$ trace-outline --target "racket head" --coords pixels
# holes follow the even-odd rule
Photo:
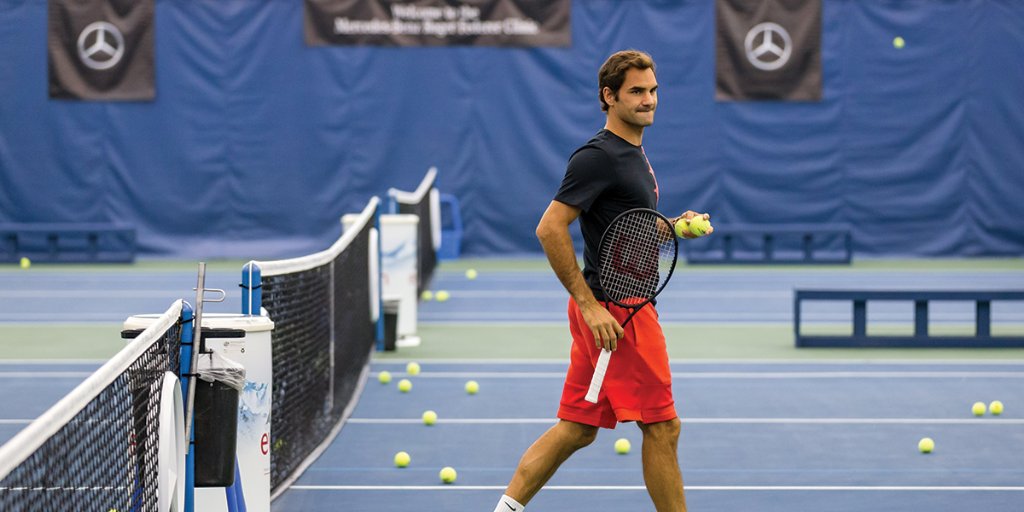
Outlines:
[[[606,298],[617,305],[626,308],[639,308],[651,301],[663,290],[673,273],[678,255],[678,242],[670,221],[657,211],[645,207],[624,211],[612,221],[603,233],[599,250],[599,280]]]

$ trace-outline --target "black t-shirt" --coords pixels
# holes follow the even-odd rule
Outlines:
[[[601,130],[589,141],[573,153],[568,164],[565,176],[554,200],[581,209],[580,226],[584,241],[584,278],[599,300],[605,300],[600,290],[598,267],[599,244],[606,227],[622,212],[635,208],[645,208],[656,209],[658,198],[657,183],[652,169],[641,147],[633,145],[608,130]]]

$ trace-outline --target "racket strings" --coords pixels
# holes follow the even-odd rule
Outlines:
[[[600,274],[602,286],[608,299],[626,307],[642,304],[657,294],[671,275],[671,266],[675,259],[676,246],[675,241],[671,236],[666,237],[662,218],[655,213],[648,211],[635,211],[619,217],[609,228],[602,240]]]

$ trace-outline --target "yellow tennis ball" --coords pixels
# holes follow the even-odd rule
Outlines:
[[[893,39],[893,46],[898,49],[902,49],[905,45],[905,41],[903,37],[898,36]]]
[[[26,257],[22,257],[20,260],[20,266],[22,269],[26,269],[30,268],[31,264],[31,260],[30,259]]]
[[[438,417],[436,412],[432,410],[426,410],[422,415],[422,419],[424,424],[428,426],[434,425],[436,422]]]
[[[378,381],[382,384],[387,384],[391,382],[392,378],[390,372],[386,371],[381,371],[378,375]]]
[[[935,444],[931,438],[925,437],[920,440],[918,446],[919,451],[926,454],[932,452],[934,448]]]
[[[986,411],[986,405],[982,402],[975,402],[972,406],[971,412],[976,416],[983,416]]]
[[[402,379],[398,384],[398,390],[403,393],[409,392],[412,388],[412,384],[410,380],[406,379]]]
[[[685,237],[689,230],[689,226],[684,218],[679,218],[675,224],[674,229],[676,236],[681,238]]]
[[[471,269],[466,270],[465,274],[467,279],[472,280],[476,279],[478,277],[478,273],[476,270],[471,268]]]
[[[396,467],[400,468],[404,468],[408,466],[411,460],[410,455],[404,451],[400,451],[395,454],[394,459],[394,463]]]
[[[457,473],[455,469],[451,467],[443,467],[439,473],[439,477],[443,483],[448,484],[454,483],[457,477]]]
[[[441,291],[436,292],[435,297],[438,302],[442,302],[447,301],[450,297],[450,295],[448,291],[444,290],[439,290]]]
[[[629,453],[631,449],[631,444],[629,440],[625,438],[619,438],[614,444],[614,448],[616,453],[624,455]]]
[[[409,362],[406,367],[406,370],[409,375],[415,376],[419,374],[421,370],[420,365],[416,362]]]
[[[421,299],[424,301],[431,301],[434,297],[432,291],[428,290],[424,290],[421,294]]]
[[[1004,409],[1003,403],[997,400],[991,402],[989,406],[989,411],[994,415],[1001,415]]]
[[[689,231],[693,234],[697,236],[702,236],[707,233],[710,228],[710,222],[702,217],[694,217],[689,224]]]
[[[465,386],[465,390],[467,394],[474,395],[479,391],[479,385],[475,380],[471,380],[466,382]]]

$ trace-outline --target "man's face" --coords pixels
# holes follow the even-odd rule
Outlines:
[[[639,127],[645,127],[653,124],[654,114],[657,104],[657,90],[658,86],[654,71],[650,69],[642,69],[631,68],[627,70],[623,84],[619,90],[617,99],[608,98],[609,94],[606,94],[606,100],[609,104],[609,115],[614,115],[627,124]]]

